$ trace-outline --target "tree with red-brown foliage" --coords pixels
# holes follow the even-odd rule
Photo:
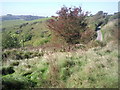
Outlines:
[[[87,25],[86,18],[88,14],[88,12],[83,12],[81,8],[82,7],[74,7],[68,8],[65,6],[64,6],[60,9],[62,10],[57,11],[58,16],[52,16],[53,18],[49,20],[48,19],[48,23],[47,25],[51,31],[52,31],[57,35],[61,37],[69,44],[75,44],[80,43],[80,39],[82,38],[82,34],[83,34],[88,30]]]

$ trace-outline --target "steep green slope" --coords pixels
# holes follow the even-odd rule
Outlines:
[[[3,30],[3,37],[4,39],[4,34],[10,34],[13,36],[11,37],[16,37],[20,43],[22,47],[23,46],[38,46],[48,42],[50,39],[50,33],[47,27],[46,26],[46,20],[50,19],[48,18],[45,18],[41,19],[30,21],[13,20],[9,21],[10,20],[2,22],[4,23],[3,26],[5,28],[1,29]]]
[[[1,24],[0,27],[2,26],[3,27],[1,28],[14,27],[15,25],[19,25],[22,24],[26,22],[25,20],[4,20],[6,21],[2,21],[2,25]]]

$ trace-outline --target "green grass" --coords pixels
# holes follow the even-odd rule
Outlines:
[[[8,62],[7,62],[2,65],[8,67],[12,66],[15,71],[14,73],[5,75],[2,76],[3,82],[3,87],[7,89],[9,88],[16,89],[20,89],[32,87],[59,88],[118,88],[118,58],[117,59],[118,54],[117,43],[114,42],[109,40],[110,43],[108,43],[108,39],[112,37],[112,32],[114,28],[114,24],[113,23],[109,23],[103,27],[102,30],[104,40],[107,40],[104,45],[104,42],[98,42],[100,41],[93,42],[93,47],[92,44],[91,44],[89,49],[85,51],[85,50],[79,48],[75,51],[67,52],[62,52],[56,51],[58,52],[46,51],[47,52],[41,51],[36,53],[36,51],[35,50],[30,52],[25,50],[19,51],[19,49],[11,51],[7,50],[3,53],[10,57],[7,58]],[[20,22],[16,23],[16,26],[12,26],[13,24],[10,25],[10,22],[5,26],[7,30],[2,33],[7,33],[11,31],[12,35],[16,35],[21,40],[26,38],[28,34],[32,35],[32,39],[28,41],[25,42],[25,47],[28,46],[35,46],[33,47],[39,46],[45,44],[50,41],[51,37],[48,35],[52,34],[46,26],[46,20],[51,18],[42,18],[44,19],[40,19],[31,21],[26,21],[29,23],[21,28],[20,29],[20,25],[27,22]],[[16,30],[17,32],[18,30],[22,30],[23,31],[19,34],[15,34]],[[23,57],[22,59],[18,59],[19,56]],[[91,28],[94,28],[93,24],[91,24]],[[37,55],[42,52],[42,55]]]
[[[103,35],[103,40],[107,42],[108,42],[114,39],[118,39],[116,38],[117,34],[118,28],[117,22],[118,23],[117,19],[114,20],[109,22],[104,26],[102,27],[101,31]]]
[[[43,18],[34,20],[28,21],[31,22],[39,22],[37,21],[41,22],[39,21],[45,21],[49,19],[51,19],[51,17],[47,17],[49,18]]]
[[[29,22],[27,23],[38,22],[45,21],[51,18],[40,18],[42,19],[30,20],[32,21],[19,20],[6,20],[2,21],[2,25],[1,24],[0,27],[2,26],[2,29],[3,28],[12,27],[16,25],[19,25],[25,23]]]
[[[25,78],[29,83],[31,82],[32,83],[33,82],[35,87],[45,87],[49,88],[51,87],[56,88],[54,87],[69,88],[118,88],[118,65],[117,61],[118,63],[117,54],[118,56],[117,47],[116,43],[113,48],[112,46],[111,48],[111,44],[113,45],[114,43],[115,42],[107,44],[107,46],[102,48],[100,47],[92,48],[86,51],[82,51],[79,49],[75,52],[56,52],[52,53],[44,54],[44,56],[32,58],[30,59],[20,60],[19,63],[20,63],[19,66],[15,67],[14,66],[15,73],[13,73],[11,79],[14,78],[12,79],[16,78],[16,80],[19,78]],[[6,75],[2,77],[5,78],[3,77],[9,78],[8,75]],[[5,79],[6,81],[7,83],[7,79]]]
[[[37,47],[35,46],[44,45],[42,44],[49,42],[50,40],[50,36],[49,38],[50,32],[46,25],[46,20],[51,19],[49,18],[41,18],[43,19],[39,19],[30,21],[14,20],[8,20],[3,22],[3,27],[5,27],[5,30],[2,32],[5,34],[11,32],[12,35],[18,38],[18,39],[21,44],[22,47],[22,41],[28,38],[26,37],[28,36],[32,36],[32,37],[31,39],[24,42],[24,46],[32,46]],[[21,31],[21,32],[20,34],[16,34],[17,31]],[[23,24],[27,23],[29,24],[25,25]],[[22,27],[19,26],[21,26],[22,24]]]
[[[25,23],[27,21],[21,20],[4,20],[6,21],[2,21],[2,28],[11,27],[16,26],[14,25],[19,25]]]

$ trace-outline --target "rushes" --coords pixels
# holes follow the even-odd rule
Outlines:
[[[52,86],[50,87],[55,87],[59,85],[59,68],[57,64],[57,60],[55,54],[54,56],[53,52],[48,52],[50,53],[47,53],[48,58],[47,58],[49,65],[49,72],[48,76],[49,74],[48,78],[49,84]]]

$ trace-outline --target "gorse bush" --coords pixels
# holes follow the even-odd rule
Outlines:
[[[14,67],[9,67],[11,66],[7,67],[3,67],[2,70],[2,75],[4,75],[11,74],[15,72],[13,68]],[[0,69],[0,71],[1,71],[1,70]]]
[[[3,76],[2,81],[2,89],[5,90],[25,90],[25,89],[29,90],[30,88],[28,87],[33,87],[35,84],[36,83],[32,81],[25,77],[23,77],[19,75],[18,75],[14,77],[12,76],[14,75],[5,75],[7,76]],[[19,77],[19,78],[18,79],[18,77]]]
[[[5,33],[7,34],[2,34],[2,39],[3,37],[2,44],[3,49],[10,48],[16,48],[20,47],[20,44],[18,38],[10,33]]]
[[[41,40],[41,38],[36,40],[33,42],[33,46],[36,46],[43,45],[49,42],[51,38],[49,37],[45,37],[47,38],[42,38]]]
[[[69,44],[74,44],[79,43],[83,33],[87,32],[89,30],[87,26],[87,22],[86,18],[88,14],[88,12],[83,12],[81,8],[81,7],[68,8],[65,6],[63,6],[60,11],[57,12],[58,16],[53,16],[53,19],[48,20],[48,24],[47,25],[52,32],[55,32],[53,33],[57,36],[56,37],[60,36],[61,37]]]
[[[41,52],[37,52],[39,51],[33,52],[28,51],[14,50],[5,50],[7,51],[3,51],[2,56],[2,60],[4,61],[8,59],[8,58],[11,59],[15,60],[26,59],[36,57],[42,56],[44,54]]]

